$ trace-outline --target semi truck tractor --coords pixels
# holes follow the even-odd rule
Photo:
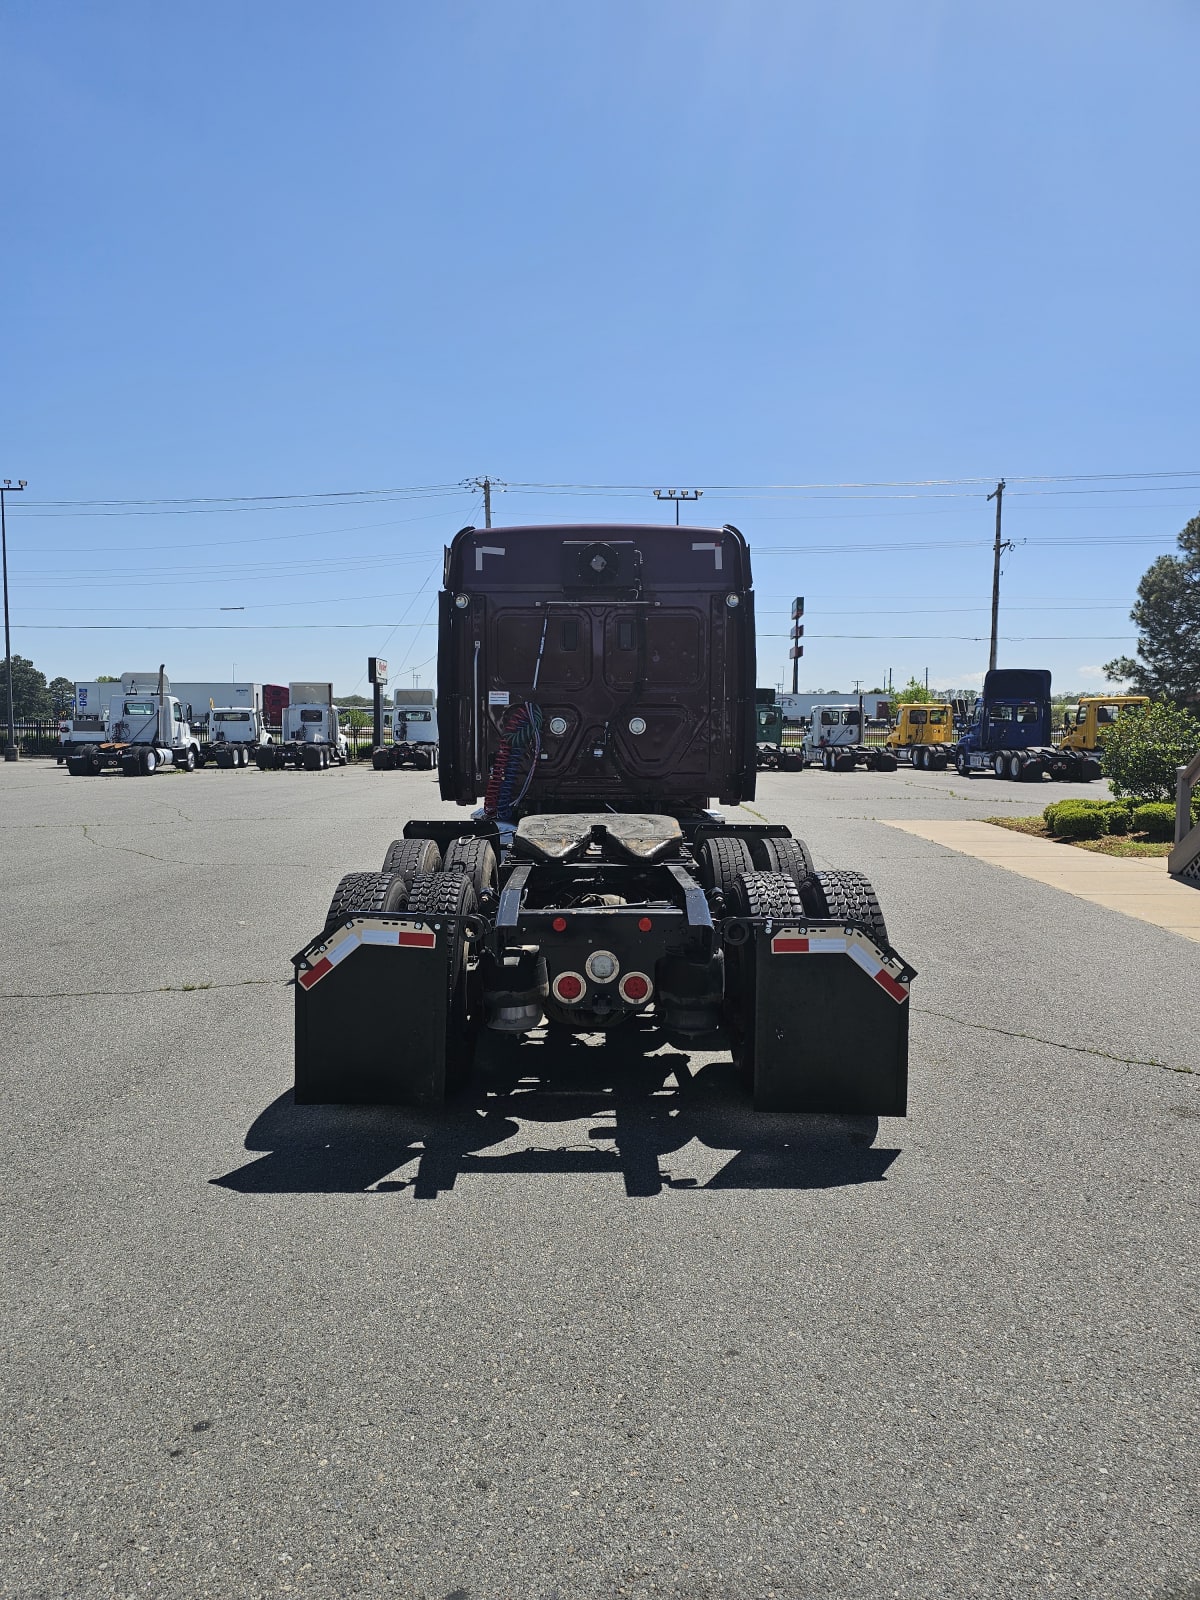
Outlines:
[[[1055,746],[1051,733],[1051,673],[1044,669],[992,669],[986,673],[981,695],[976,700],[971,720],[954,748],[955,767],[961,777],[981,773],[1016,781],[1039,781],[1045,776],[1064,781],[1093,781],[1101,776],[1101,766],[1095,755],[1083,750]]]
[[[71,776],[94,776],[109,768],[119,770],[126,776],[150,775],[161,768],[172,767],[189,772],[195,769],[200,742],[192,727],[188,708],[170,690],[164,668],[155,673],[124,673],[119,692],[110,699],[104,741],[86,744],[66,759]]]
[[[1102,762],[1104,744],[1109,731],[1121,716],[1132,710],[1142,709],[1149,705],[1149,697],[1141,695],[1099,695],[1081,697],[1074,710],[1066,712],[1066,726],[1059,742],[1060,748],[1093,755]]]
[[[784,749],[783,738],[785,720],[783,708],[775,699],[775,690],[759,688],[756,692],[756,765],[761,770],[802,771],[804,765],[800,750]]]
[[[947,768],[957,737],[954,725],[952,705],[947,704],[926,703],[900,705],[898,718],[887,734],[886,747],[901,761],[905,761],[918,770],[941,771]]]
[[[372,763],[375,770],[392,770],[403,767],[431,770],[438,765],[438,729],[436,695],[434,689],[414,688],[394,690],[392,713],[392,744],[378,747],[372,753]]]
[[[915,969],[892,947],[875,891],[859,871],[815,871],[807,848],[782,825],[756,821],[740,804],[755,797],[755,629],[749,549],[739,530],[655,524],[463,528],[447,550],[439,612],[440,794],[463,813],[408,821],[377,869],[351,872],[336,886],[323,924],[294,958],[296,1102],[438,1104],[465,1077],[480,1029],[523,1035],[546,1024],[578,1034],[606,1033],[645,1019],[683,1048],[730,1048],[761,1110],[904,1115],[906,1103],[909,996]]]
[[[258,746],[256,754],[257,763],[261,770],[282,769],[290,765],[299,770],[317,771],[335,765],[345,765],[348,758],[347,742],[340,726],[338,710],[333,701],[333,689],[330,683],[294,682],[289,685],[289,701],[282,711],[282,739],[278,744]]]
[[[218,768],[233,769],[247,767],[254,763],[259,749],[269,744],[261,712],[256,707],[209,707],[202,723],[203,733],[197,767],[210,762]]]
[[[825,770],[838,772],[853,771],[860,765],[874,771],[896,771],[897,759],[895,753],[884,746],[867,746],[862,741],[862,712],[859,704],[814,705],[803,737],[802,754],[805,764],[822,766]]]

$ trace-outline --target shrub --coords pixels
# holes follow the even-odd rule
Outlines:
[[[1120,802],[1112,802],[1106,812],[1107,831],[1111,835],[1127,835],[1131,829],[1131,809]]]
[[[1055,834],[1065,839],[1096,839],[1105,835],[1107,819],[1105,812],[1097,809],[1081,808],[1077,810],[1060,810],[1054,825]]]
[[[1083,797],[1073,797],[1051,803],[1044,808],[1043,819],[1052,830],[1056,832],[1059,818],[1068,815],[1096,812],[1104,814],[1112,803]]]
[[[1175,805],[1165,802],[1156,802],[1138,806],[1134,810],[1132,816],[1133,831],[1145,833],[1150,841],[1169,842],[1174,840],[1175,816]]]
[[[1158,703],[1123,713],[1109,730],[1104,748],[1103,765],[1115,795],[1148,802],[1172,800],[1175,792],[1177,767],[1188,763],[1200,748],[1200,722],[1188,713],[1170,704]]]

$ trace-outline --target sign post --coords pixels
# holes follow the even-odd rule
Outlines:
[[[793,602],[792,611],[792,622],[790,655],[792,663],[792,694],[798,693],[798,663],[804,652],[803,644],[799,642],[805,632],[801,619],[804,613],[804,597],[796,597]]]
[[[381,690],[387,683],[388,663],[384,658],[368,658],[368,678],[373,687],[374,737],[373,749],[378,749],[383,745]]]

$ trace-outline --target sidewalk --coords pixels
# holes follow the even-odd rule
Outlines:
[[[1200,891],[1170,878],[1166,858],[1119,858],[1101,855],[977,821],[889,821],[885,824],[1066,892],[1087,901],[1151,923],[1200,943]]]

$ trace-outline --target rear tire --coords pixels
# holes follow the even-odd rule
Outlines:
[[[386,754],[382,749],[376,748],[372,754],[372,766],[374,771],[379,772],[385,770],[388,764]]]
[[[732,913],[736,916],[763,916],[775,918],[804,918],[805,910],[799,887],[790,876],[771,872],[752,872],[747,874],[739,874],[734,883],[730,897]]]
[[[466,969],[466,940],[459,936],[451,948],[448,966],[448,988],[446,1030],[446,1086],[449,1091],[459,1086],[467,1074],[473,1058],[478,1019],[471,1005],[469,975]],[[409,888],[407,914],[427,920],[455,918],[472,914],[477,910],[476,897],[469,878],[463,872],[444,871],[415,878]]]
[[[855,871],[821,871],[813,874],[800,888],[805,911],[813,917],[829,918],[860,927],[874,943],[884,949],[890,948],[885,921],[877,897],[869,880],[862,874]]]
[[[346,875],[340,881],[332,899],[326,916],[324,932],[328,933],[338,927],[348,916],[392,914],[399,909],[407,894],[407,884],[398,874],[359,872]]]
[[[443,871],[448,872],[458,871],[466,875],[470,881],[477,901],[482,901],[486,895],[494,895],[498,886],[498,862],[492,845],[488,839],[467,836],[451,842],[446,851],[443,862]]]
[[[1014,754],[1008,758],[1007,775],[1011,781],[1018,781],[1022,778],[1023,768],[1023,764],[1021,758]]]
[[[1006,775],[1006,759],[1002,754],[998,754],[994,757],[992,765],[995,776],[1003,779]]]
[[[381,871],[400,875],[406,883],[411,883],[415,877],[433,874],[441,870],[442,860],[438,845],[431,839],[399,839],[392,842],[385,855]]]
[[[793,838],[776,838],[759,836],[750,843],[755,871],[783,875],[798,885],[814,872],[814,865],[809,850],[803,841]]]
[[[719,890],[728,900],[739,874],[754,874],[755,865],[750,848],[743,838],[710,838],[704,841],[699,854],[698,863],[701,882],[706,888]]]

